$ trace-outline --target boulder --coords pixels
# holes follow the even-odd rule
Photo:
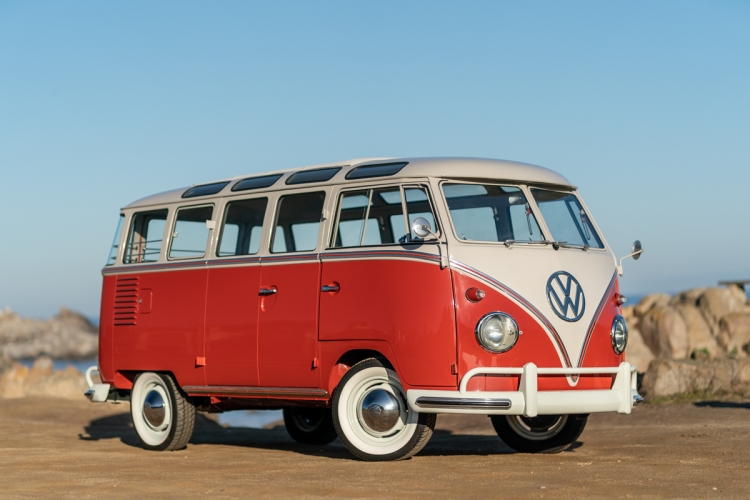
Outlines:
[[[727,353],[731,355],[743,357],[747,355],[747,351],[745,348],[750,342],[750,315],[743,313],[735,313],[724,316],[720,321],[719,326],[719,333],[717,337],[718,344],[722,346]]]
[[[670,306],[661,305],[651,308],[641,319],[639,326],[644,342],[656,357],[660,357],[676,359],[683,359],[690,356],[690,341],[688,335],[687,326],[682,316],[678,310]]]
[[[747,304],[748,300],[747,294],[743,288],[737,285],[733,284],[727,285],[727,289],[732,296],[734,301],[738,302],[740,304]]]
[[[661,293],[645,295],[638,304],[634,306],[634,315],[639,318],[643,317],[648,312],[653,308],[657,306],[663,306],[668,305],[670,298],[669,294]]]
[[[4,355],[12,359],[24,359],[35,358],[45,355],[58,359],[82,359],[95,357],[98,349],[98,329],[89,322],[85,317],[66,308],[61,309],[57,316],[48,320],[39,320],[20,316],[6,308],[0,315],[0,356]]]
[[[718,344],[716,338],[711,334],[711,329],[698,308],[688,302],[673,306],[680,313],[686,326],[689,345],[688,351],[692,357],[700,356],[698,357],[714,358],[718,357],[724,353]]]
[[[31,369],[19,364],[15,363],[7,370],[0,375],[0,399],[12,399],[33,396],[47,397],[80,400],[88,387],[84,375],[74,368],[69,366],[65,370],[53,371],[52,359],[44,357],[36,360]]]
[[[5,371],[0,377],[0,399],[10,399],[21,398],[26,395],[25,386],[26,379],[27,381],[29,369],[21,364],[14,364],[11,368]]]
[[[625,353],[626,359],[631,365],[635,366],[638,372],[642,373],[646,371],[650,363],[654,359],[654,355],[649,347],[644,342],[640,331],[636,328],[629,328],[628,342]]]
[[[718,395],[735,395],[750,396],[750,360],[727,359],[707,361],[657,359],[652,362],[644,375],[641,390],[642,395],[650,399],[683,395],[692,395],[702,397],[710,397]]]
[[[701,312],[708,323],[714,335],[718,335],[719,331],[719,323],[722,318],[733,313],[743,312],[746,297],[741,297],[736,291],[737,287],[731,287],[734,289],[724,288],[707,288],[703,293],[698,300],[698,305]]]
[[[707,289],[705,286],[701,288],[697,288],[681,292],[675,295],[670,299],[669,304],[673,306],[682,305],[689,305],[698,306],[698,300]]]

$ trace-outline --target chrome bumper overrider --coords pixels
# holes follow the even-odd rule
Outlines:
[[[92,402],[106,402],[108,398],[110,390],[110,384],[94,384],[91,376],[92,372],[99,372],[98,366],[92,366],[87,369],[85,376],[89,389],[83,394]]]
[[[475,368],[465,374],[457,391],[423,390],[407,390],[407,398],[410,408],[417,413],[458,413],[523,415],[531,417],[538,415],[607,412],[630,413],[633,407],[643,401],[636,388],[636,370],[629,363],[623,362],[617,367],[589,368],[539,368],[531,362],[520,368]],[[589,374],[614,374],[615,378],[611,390],[586,390],[538,391],[538,375],[587,375]],[[467,391],[468,382],[472,377],[483,374],[502,375],[520,375],[519,391],[490,392],[486,391]]]

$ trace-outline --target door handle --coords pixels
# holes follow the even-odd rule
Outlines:
[[[271,288],[261,288],[259,291],[259,295],[262,296],[267,296],[271,295],[276,294],[278,290],[277,290],[276,286]]]
[[[332,284],[328,285],[323,285],[321,289],[322,292],[338,292],[340,289],[340,285],[336,284]]]

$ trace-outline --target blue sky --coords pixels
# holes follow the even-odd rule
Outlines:
[[[0,279],[0,304],[39,318],[54,314],[62,304],[97,317],[102,269],[121,206],[148,194],[223,177],[357,157],[384,156],[475,156],[519,160],[559,170],[578,187],[616,254],[626,254],[634,238],[642,239],[646,252],[639,262],[628,261],[622,283],[624,293],[671,292],[728,278],[750,277],[750,2],[720,1],[542,2],[0,2]]]

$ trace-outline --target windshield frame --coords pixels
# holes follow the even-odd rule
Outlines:
[[[575,188],[566,189],[561,186],[530,185],[525,183],[513,182],[507,182],[493,179],[483,180],[449,179],[443,178],[438,182],[439,192],[447,214],[451,233],[454,239],[462,244],[473,245],[494,245],[524,247],[552,247],[555,242],[539,207],[531,191],[532,188],[563,193],[572,194],[582,206],[603,245],[603,248],[589,247],[565,243],[557,246],[561,249],[567,249],[579,251],[583,250],[606,253],[610,250],[608,244],[586,205]],[[464,240],[459,237],[443,189],[443,184],[489,185],[513,187],[520,189],[524,194],[543,236],[542,241],[534,242],[507,240],[509,241],[475,240]]]
[[[596,235],[602,244],[601,248],[584,245],[565,242],[559,242],[561,248],[570,248],[578,250],[580,249],[588,251],[608,251],[608,245],[602,233],[591,214],[590,211],[576,189],[569,190],[532,185],[530,186],[527,185],[526,187],[533,205],[536,211],[540,216],[544,225],[544,230],[551,241],[555,241],[551,231],[533,194],[532,189],[568,194],[573,196],[583,209]]]

